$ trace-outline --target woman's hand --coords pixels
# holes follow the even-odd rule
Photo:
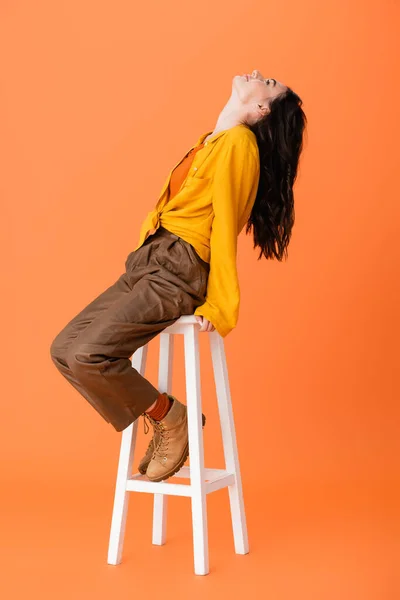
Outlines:
[[[213,324],[204,317],[201,315],[195,315],[196,320],[200,323],[201,326],[199,330],[201,332],[211,332],[215,330],[215,328]]]

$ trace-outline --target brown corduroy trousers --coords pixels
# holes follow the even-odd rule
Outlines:
[[[210,265],[201,259],[192,245],[163,227],[159,227],[155,233],[147,238],[142,246],[129,254],[125,262],[125,271],[116,281],[75,316],[58,334],[52,342],[50,350],[51,358],[60,372],[116,431],[122,431],[140,416],[156,399],[160,391],[155,387],[132,366],[131,359],[133,353],[185,314],[193,314],[196,307],[204,303]]]

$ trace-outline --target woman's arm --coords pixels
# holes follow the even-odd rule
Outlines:
[[[220,334],[224,337],[237,325],[240,301],[240,290],[237,271],[237,240],[239,232],[239,226],[245,216],[249,216],[257,193],[260,170],[258,145],[247,136],[234,134],[224,136],[222,148],[218,148],[218,157],[213,182],[213,205],[214,215],[210,240],[211,257],[206,300],[204,304],[196,308],[194,314],[202,316],[211,321]]]

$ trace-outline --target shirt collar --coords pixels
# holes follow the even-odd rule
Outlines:
[[[226,132],[230,130],[230,127],[229,129],[223,130],[222,130],[211,137],[207,139],[207,144],[212,143],[217,140],[220,136],[224,135]],[[204,140],[213,130],[211,130],[201,134],[197,141],[195,145],[196,146],[200,145]],[[243,124],[238,125],[234,127],[246,127],[247,129],[247,126]]]

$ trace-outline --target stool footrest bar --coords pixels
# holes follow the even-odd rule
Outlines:
[[[148,493],[181,496],[192,496],[192,486],[189,484],[183,484],[171,482],[172,476],[169,480],[158,482],[149,481],[146,476],[136,472],[132,477],[127,480],[126,486],[126,490],[132,492],[144,492]],[[206,494],[221,489],[230,485],[234,485],[235,481],[235,475],[223,469],[204,469],[205,473],[204,481]],[[172,477],[186,478],[190,478],[190,466],[184,466]]]

